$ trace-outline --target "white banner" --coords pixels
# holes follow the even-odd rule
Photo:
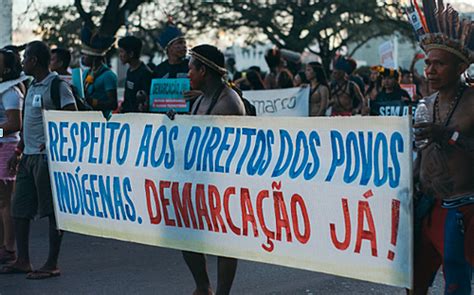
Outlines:
[[[135,114],[115,115],[106,123],[100,113],[45,111],[48,156],[55,208],[59,227],[68,231],[141,243],[276,264],[404,287],[412,286],[412,180],[410,128],[409,117],[292,118],[291,122],[269,118],[248,117],[178,116],[173,122],[165,116],[156,114]]]
[[[304,87],[300,88],[293,88],[281,89],[267,90],[243,91],[243,96],[251,102],[256,108],[257,116],[275,116],[298,117],[308,117],[309,111],[309,94],[310,90],[309,87]]]
[[[379,46],[379,50],[380,62],[382,66],[386,68],[395,69],[397,68],[396,63],[394,46],[392,42],[393,41],[386,41]]]

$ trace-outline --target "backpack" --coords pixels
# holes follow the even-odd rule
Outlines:
[[[51,91],[50,95],[54,105],[55,105],[56,109],[60,110],[61,108],[60,85],[63,81],[63,83],[68,83],[59,77],[58,76],[53,79],[53,80],[51,84]],[[93,109],[87,102],[78,95],[78,91],[74,85],[67,85],[70,87],[73,94],[78,111],[92,111]]]
[[[250,103],[250,101],[246,99],[243,95],[242,91],[233,84],[228,85],[238,94],[242,101],[244,105],[246,114],[248,116],[257,116],[257,114],[256,109],[254,105]]]

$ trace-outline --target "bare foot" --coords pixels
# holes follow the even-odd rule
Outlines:
[[[31,272],[32,269],[31,264],[27,264],[25,265],[21,264],[16,261],[13,264],[7,265],[0,269],[0,274],[8,274],[23,273],[27,273]]]

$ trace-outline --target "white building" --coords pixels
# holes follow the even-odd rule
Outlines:
[[[0,13],[0,48],[1,48],[12,43],[12,0],[0,0],[0,8],[1,6]]]

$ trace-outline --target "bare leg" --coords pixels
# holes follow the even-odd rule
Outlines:
[[[30,220],[25,218],[14,218],[13,221],[14,225],[14,229],[17,243],[17,259],[13,265],[15,268],[27,270],[31,270],[31,266],[29,254],[29,238],[30,224]]]
[[[2,224],[3,226],[1,231],[3,235],[2,236],[2,241],[6,251],[12,252],[16,251],[15,250],[15,239],[13,227],[13,222],[10,211],[11,209],[11,201],[13,190],[14,184],[13,186],[13,181],[5,181],[7,182],[0,181],[0,199],[2,200],[0,203],[0,212]]]
[[[238,260],[234,258],[222,257],[218,257],[218,277],[217,290],[216,295],[228,295],[230,292],[235,275],[237,267]]]
[[[192,274],[196,284],[196,289],[193,294],[198,295],[205,295],[212,294],[212,291],[208,275],[205,255],[200,253],[190,252],[186,251],[182,251],[183,257],[186,263]]]
[[[4,215],[3,211],[2,206],[4,206],[4,202],[2,201],[0,201],[0,251],[5,248],[5,237],[3,221],[3,215]],[[3,198],[3,196],[1,196],[1,191],[0,193],[0,198]],[[0,185],[1,187],[1,183]]]
[[[41,269],[44,270],[56,270],[58,267],[58,260],[60,249],[62,239],[62,235],[63,235],[61,231],[57,229],[56,219],[54,214],[49,215],[49,253],[48,258],[46,262]]]

